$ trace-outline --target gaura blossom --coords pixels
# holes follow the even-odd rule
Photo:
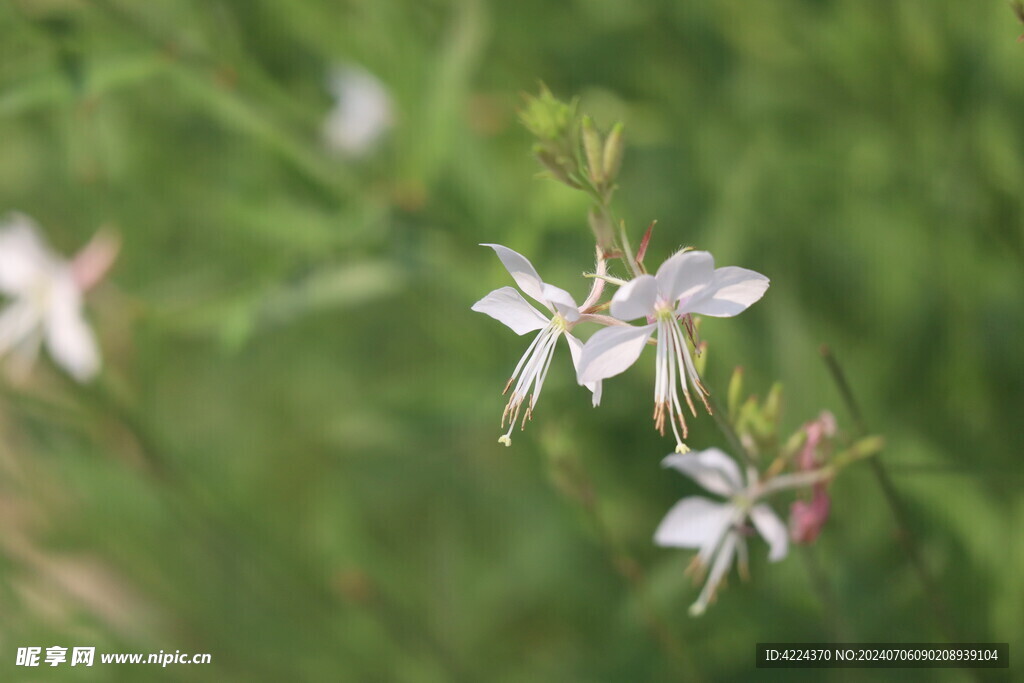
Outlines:
[[[670,424],[680,453],[688,451],[683,441],[688,432],[679,391],[694,417],[696,412],[686,381],[710,411],[706,399],[708,393],[697,373],[681,322],[685,315],[698,314],[720,317],[735,316],[760,299],[769,285],[768,277],[740,267],[715,268],[712,255],[704,251],[684,251],[675,254],[663,263],[655,275],[641,275],[621,286],[612,298],[610,311],[613,318],[626,322],[644,317],[648,324],[642,326],[622,325],[608,327],[595,333],[585,345],[578,367],[578,382],[583,383],[600,381],[621,373],[634,363],[652,335],[657,331],[654,423],[663,435],[666,419]]]
[[[748,552],[746,538],[754,532],[746,524],[748,517],[754,528],[769,545],[769,560],[775,562],[784,558],[788,551],[788,538],[786,526],[768,504],[759,501],[769,495],[780,491],[809,485],[821,480],[827,473],[823,471],[784,475],[761,481],[753,468],[748,468],[745,483],[736,462],[720,450],[712,448],[702,451],[668,455],[662,462],[662,467],[671,467],[683,473],[708,491],[726,498],[727,502],[719,502],[700,496],[693,496],[682,499],[669,511],[655,532],[654,540],[658,545],[700,549],[689,569],[699,578],[710,568],[706,582],[697,600],[690,608],[691,615],[697,616],[703,613],[732,565],[734,557],[738,557],[741,576],[748,577]]]
[[[0,355],[10,355],[16,374],[24,374],[31,367],[44,343],[54,361],[81,383],[95,377],[101,365],[95,337],[83,317],[83,294],[100,280],[115,258],[118,248],[116,240],[108,234],[100,233],[70,262],[56,255],[46,246],[35,224],[26,216],[13,214],[0,224],[0,293],[10,301],[0,313]]]
[[[324,134],[327,146],[332,150],[351,157],[357,157],[367,154],[383,134],[393,123],[393,109],[391,97],[379,79],[363,68],[353,65],[336,68],[330,77],[329,88],[337,102],[325,121]]]
[[[598,259],[598,276],[587,299],[582,306],[578,306],[572,296],[564,290],[543,282],[528,259],[511,249],[498,244],[481,244],[493,249],[520,289],[529,296],[546,307],[551,315],[543,314],[523,298],[515,288],[507,286],[491,292],[472,306],[472,310],[484,313],[506,325],[519,335],[540,330],[518,363],[504,389],[504,394],[515,384],[502,416],[502,429],[508,421],[508,431],[498,439],[508,447],[511,443],[511,433],[525,403],[521,427],[531,418],[546,378],[556,344],[560,336],[566,339],[574,365],[578,368],[583,343],[570,332],[577,323],[593,317],[583,313],[596,303],[602,291],[606,264],[602,258]],[[584,383],[593,393],[593,406],[599,405],[601,394],[601,381]]]

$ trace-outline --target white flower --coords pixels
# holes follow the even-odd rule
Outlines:
[[[515,383],[502,417],[502,428],[508,420],[508,431],[498,441],[508,446],[511,442],[511,434],[525,402],[526,408],[521,427],[530,419],[541,392],[558,338],[565,337],[574,365],[578,366],[583,343],[570,332],[577,323],[586,318],[582,313],[595,304],[603,288],[603,280],[597,276],[590,294],[582,306],[577,306],[573,297],[567,291],[543,282],[528,259],[507,247],[495,244],[481,244],[493,249],[520,289],[549,310],[551,315],[544,315],[523,298],[514,287],[503,287],[493,291],[472,306],[472,310],[484,313],[503,323],[519,335],[540,330],[520,360],[505,387],[504,394]],[[593,406],[598,405],[601,397],[601,381],[585,382],[585,386],[593,392]],[[598,259],[598,276],[604,276],[604,259]]]
[[[26,372],[37,356],[40,347],[44,342],[54,361],[78,381],[85,381],[96,375],[101,365],[94,337],[83,316],[82,305],[84,287],[80,278],[98,280],[96,264],[103,259],[88,247],[80,254],[85,259],[68,262],[50,251],[43,241],[35,224],[26,216],[14,214],[0,225],[0,293],[11,301],[0,313],[0,356],[10,355],[19,374]]]
[[[707,490],[727,498],[728,502],[722,503],[698,496],[684,498],[670,510],[657,529],[654,538],[658,545],[700,549],[691,566],[701,575],[710,566],[707,580],[697,600],[689,610],[695,616],[703,613],[730,567],[735,555],[739,556],[741,574],[746,575],[748,554],[745,537],[749,530],[744,526],[748,516],[757,531],[769,544],[769,561],[783,560],[788,551],[787,528],[768,504],[756,502],[767,493],[808,484],[806,475],[791,475],[775,478],[761,485],[754,469],[748,469],[746,486],[742,481],[738,465],[728,456],[717,448],[703,451],[669,455],[662,462],[662,466],[675,468],[695,481]]]
[[[686,314],[700,314],[721,317],[734,317],[762,297],[769,284],[768,278],[753,271],[737,267],[714,268],[712,254],[702,251],[685,251],[675,254],[663,263],[654,276],[644,274],[622,285],[612,299],[610,312],[613,317],[624,321],[645,318],[649,324],[642,326],[612,326],[597,332],[586,342],[578,368],[579,383],[599,381],[621,373],[635,362],[653,333],[657,330],[655,400],[654,420],[656,428],[663,433],[666,417],[671,425],[677,444],[677,453],[688,450],[682,442],[688,432],[679,394],[680,387],[692,414],[697,415],[687,385],[687,379],[707,408],[706,391],[695,369],[680,320]]]
[[[384,85],[372,74],[358,66],[350,65],[336,69],[330,78],[329,87],[337,102],[324,123],[324,135],[328,147],[343,154],[354,157],[366,154],[393,123],[393,110],[391,98]]]

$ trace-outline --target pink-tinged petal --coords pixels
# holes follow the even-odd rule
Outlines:
[[[641,275],[621,286],[612,298],[610,310],[612,316],[623,321],[628,321],[654,314],[654,309],[658,292],[658,285],[656,280],[652,275]]]
[[[523,292],[539,302],[544,303],[543,290],[544,284],[528,259],[512,249],[496,244],[481,244],[480,246],[490,247],[495,251],[502,263],[511,275],[516,283]]]
[[[750,512],[750,517],[759,533],[769,543],[769,560],[774,562],[783,559],[788,553],[788,533],[785,525],[768,504],[754,505]]]
[[[71,277],[69,272],[54,280],[45,327],[45,335],[47,347],[54,360],[78,381],[87,381],[97,374],[100,366],[100,359],[95,339],[82,314],[81,296]]]
[[[622,373],[635,362],[657,326],[653,324],[641,327],[627,326],[612,326],[598,331],[584,345],[577,371],[579,383],[584,384],[605,379]]]
[[[527,302],[513,287],[507,286],[491,292],[473,305],[470,310],[486,314],[511,328],[516,334],[521,335],[543,328],[548,324],[549,319]]]
[[[0,226],[0,292],[9,295],[17,295],[31,287],[38,277],[53,269],[58,261],[45,244],[35,223],[29,218],[21,214],[10,214]]]
[[[567,291],[549,284],[544,284],[542,290],[544,301],[570,323],[577,321],[580,315],[579,310],[573,297]]]
[[[714,548],[730,526],[733,508],[729,504],[718,503],[702,497],[686,497],[673,506],[658,526],[654,536],[655,543],[662,546],[697,548],[708,546]]]
[[[688,476],[708,491],[727,497],[731,496],[743,488],[740,470],[735,461],[719,449],[712,448],[702,451],[698,451],[681,454],[671,454],[662,460],[662,467],[671,467]]]
[[[572,334],[566,332],[564,336],[569,346],[573,364],[578,373],[580,359],[582,354],[583,342]],[[602,382],[600,380],[592,382],[588,382],[583,385],[593,392],[592,406],[597,407],[600,403],[602,392]]]
[[[120,250],[121,240],[119,235],[106,229],[102,229],[94,235],[90,242],[75,255],[70,264],[75,283],[82,292],[87,292],[99,283],[105,276],[113,265]]]
[[[712,284],[714,279],[714,263],[712,255],[705,251],[688,251],[677,253],[664,262],[658,270],[656,276],[659,290],[662,296],[671,301],[693,296],[698,293],[704,288]]]
[[[725,267],[716,270],[713,284],[690,301],[685,303],[680,310],[681,313],[694,313],[716,317],[732,317],[745,310],[763,296],[769,285],[769,278],[754,271],[738,267]]]

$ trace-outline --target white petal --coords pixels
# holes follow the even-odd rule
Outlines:
[[[327,143],[334,150],[354,156],[362,155],[370,150],[382,134],[389,128],[393,121],[391,98],[385,86],[372,74],[359,67],[350,66],[336,70],[328,86],[339,101],[326,120],[324,130]]]
[[[762,297],[769,286],[769,278],[754,271],[738,267],[725,267],[716,270],[713,284],[691,301],[684,304],[684,311],[717,317],[731,317],[739,314]]]
[[[569,322],[575,322],[580,316],[579,310],[573,297],[566,291],[552,285],[544,284],[542,290],[544,299],[546,303],[560,314]]]
[[[580,359],[583,347],[583,342],[572,334],[566,332],[564,335],[569,346],[573,364],[578,373]],[[588,382],[583,385],[593,392],[593,397],[592,406],[597,407],[600,403],[602,392],[602,382],[600,381]]]
[[[496,244],[481,244],[480,246],[490,247],[495,251],[501,261],[522,291],[536,300],[543,303],[543,283],[538,274],[528,259],[512,249]]]
[[[504,324],[520,335],[543,328],[550,320],[526,301],[513,287],[507,286],[491,292],[473,305],[470,310],[484,313]]]
[[[673,506],[659,525],[654,536],[655,543],[662,546],[697,548],[707,545],[714,546],[729,527],[733,509],[731,505],[712,501],[706,498],[696,496],[684,498]]]
[[[658,292],[658,285],[656,279],[650,275],[641,275],[620,287],[612,298],[610,311],[612,316],[624,321],[629,321],[653,314]]]
[[[82,315],[80,294],[68,274],[54,282],[46,322],[45,330],[47,347],[54,360],[78,381],[85,381],[93,377],[98,372],[100,364],[99,354],[93,334]]]
[[[24,342],[37,328],[40,322],[40,314],[38,310],[25,300],[17,300],[0,312],[0,356],[7,353]]]
[[[779,561],[787,555],[788,549],[788,533],[785,525],[768,504],[754,505],[750,512],[750,517],[761,536],[768,542],[770,548],[769,555],[769,561]]]
[[[38,278],[47,274],[58,261],[45,245],[34,222],[26,216],[19,214],[11,214],[0,227],[0,292],[9,295],[16,295],[31,287]]]
[[[734,460],[719,449],[713,448],[702,451],[691,452],[683,454],[672,454],[663,459],[662,466],[674,468],[691,478],[708,491],[727,497],[731,496],[743,488],[740,471]]]
[[[714,278],[714,263],[712,255],[705,251],[689,251],[677,253],[664,262],[658,270],[656,275],[659,291],[667,300],[672,301],[692,296],[712,283]]]
[[[608,378],[623,372],[637,360],[647,341],[656,329],[656,325],[652,324],[640,327],[628,326],[611,326],[598,331],[585,343],[577,371],[578,381],[583,384]]]

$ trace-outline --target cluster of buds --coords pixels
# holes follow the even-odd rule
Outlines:
[[[513,430],[532,419],[560,337],[566,340],[578,383],[590,390],[595,408],[600,402],[604,381],[628,370],[650,344],[655,347],[654,426],[664,436],[668,425],[676,446],[662,464],[680,471],[707,490],[727,499],[723,503],[700,497],[685,497],[669,512],[656,531],[655,540],[659,545],[698,548],[692,571],[708,578],[691,613],[702,614],[737,557],[742,575],[747,567],[747,537],[756,532],[768,542],[770,561],[785,558],[790,540],[803,544],[815,540],[828,515],[828,484],[841,467],[878,450],[878,440],[862,440],[839,456],[829,457],[836,429],[829,413],[807,424],[785,442],[778,439],[782,387],[774,386],[763,403],[754,398],[742,401],[742,370],[735,372],[728,391],[728,414],[719,422],[738,450],[739,461],[716,448],[690,452],[686,414],[697,417],[699,403],[711,414],[710,392],[701,378],[701,353],[707,345],[696,338],[697,316],[734,317],[762,298],[769,287],[769,279],[756,271],[734,266],[716,267],[711,253],[685,248],[674,253],[650,275],[644,264],[653,222],[634,253],[623,224],[617,236],[609,205],[622,159],[622,124],[603,136],[590,118],[577,116],[577,102],[562,103],[543,87],[538,97],[529,97],[520,118],[537,139],[534,155],[554,179],[592,197],[588,221],[595,237],[597,258],[589,293],[580,306],[568,291],[542,281],[529,259],[504,245],[484,244],[493,249],[519,289],[507,286],[493,291],[472,306],[522,335],[536,333],[505,386],[509,399],[502,415],[500,443],[510,447]],[[811,491],[810,499],[794,501],[788,528],[765,500],[772,495],[796,491]],[[575,328],[583,322],[602,326],[584,342],[576,336]],[[609,274],[609,260],[620,259],[629,274],[622,278]],[[603,300],[608,284],[617,288],[609,299]],[[530,304],[522,294],[542,305],[547,314]]]

